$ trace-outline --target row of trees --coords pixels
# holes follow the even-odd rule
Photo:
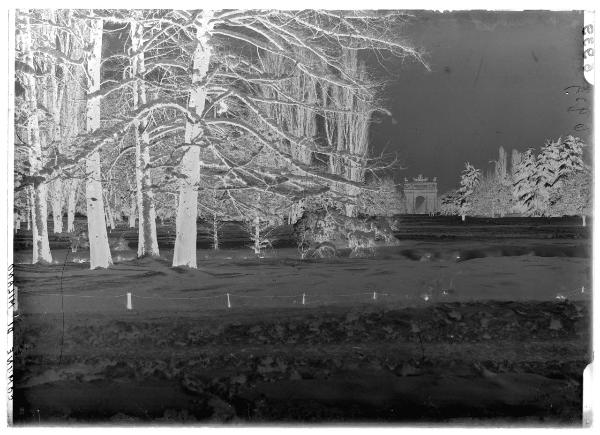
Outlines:
[[[552,141],[548,141],[537,154],[532,148],[523,153],[513,150],[510,172],[508,169],[506,152],[500,147],[498,160],[494,162],[494,171],[483,176],[479,170],[467,162],[461,176],[459,189],[448,193],[442,197],[442,213],[462,215],[464,221],[465,215],[493,216],[518,213],[530,216],[548,216],[581,215],[585,226],[586,214],[590,212],[591,200],[592,172],[584,163],[583,154],[585,145],[579,138],[568,136]]]
[[[366,185],[367,172],[374,176],[382,165],[368,156],[368,129],[375,112],[381,112],[374,92],[378,87],[359,58],[365,50],[423,61],[419,52],[398,38],[397,29],[410,15],[398,12],[234,10],[17,10],[16,15],[16,44],[15,179],[17,220],[29,215],[33,238],[33,262],[52,262],[47,229],[48,202],[52,213],[55,231],[62,231],[62,217],[66,201],[67,231],[72,231],[76,211],[86,214],[90,248],[90,268],[111,266],[112,262],[106,228],[126,214],[131,224],[138,220],[138,256],[160,255],[156,234],[156,219],[175,219],[176,233],[173,266],[196,267],[196,223],[199,215],[213,220],[215,228],[220,220],[241,218],[252,224],[258,239],[265,222],[296,221],[309,203],[334,204],[348,215],[355,215],[366,192],[388,192],[378,183]],[[381,202],[375,194],[371,203]]]

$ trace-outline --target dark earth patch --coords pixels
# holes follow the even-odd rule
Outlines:
[[[66,314],[63,347],[61,356],[62,325],[60,314],[23,314],[17,319],[15,333],[15,418],[17,423],[62,421],[177,422],[187,421],[256,422],[314,421],[319,422],[379,421],[384,422],[451,422],[457,419],[484,422],[529,422],[578,425],[581,421],[582,373],[589,360],[590,318],[586,302],[482,302],[437,304],[412,308],[384,308],[373,306],[296,309],[230,311],[222,315],[190,313]]]

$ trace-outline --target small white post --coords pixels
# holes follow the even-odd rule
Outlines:
[[[132,294],[131,292],[127,292],[127,299],[126,306],[127,310],[132,310]]]
[[[376,300],[377,298],[377,294],[374,290],[373,295],[373,300]]]
[[[227,308],[231,308],[230,298],[230,294],[228,292],[227,294]]]
[[[303,293],[302,296],[302,305],[305,305],[305,293]]]

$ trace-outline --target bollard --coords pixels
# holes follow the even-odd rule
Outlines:
[[[302,305],[305,305],[305,293],[303,293],[302,296]]]
[[[132,310],[132,294],[131,292],[127,292],[127,299],[126,306],[127,310]]]
[[[227,308],[231,308],[230,298],[230,294],[228,292],[227,294]]]
[[[375,300],[377,299],[377,295],[376,292],[373,292],[373,296],[372,299]]]

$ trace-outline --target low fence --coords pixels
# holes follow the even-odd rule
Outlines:
[[[305,293],[307,292],[290,295],[252,295],[227,292],[215,295],[185,297],[175,296],[154,296],[140,295],[133,292],[127,292],[114,295],[87,295],[64,293],[50,293],[34,291],[17,291],[15,293],[15,312],[24,306],[22,302],[19,306],[19,299],[30,298],[43,299],[41,307],[49,309],[60,304],[61,312],[67,303],[70,307],[86,305],[90,308],[96,308],[100,311],[105,311],[101,308],[113,308],[109,311],[121,310],[125,311],[152,310],[185,310],[210,309],[255,308],[276,306],[281,307],[328,305],[342,305],[349,302],[354,304],[359,303],[377,302],[384,298],[390,298],[392,294],[378,291],[369,292],[321,295]],[[76,304],[68,302],[72,299],[79,300]],[[48,303],[49,298],[54,303]],[[87,303],[83,301],[91,301]]]
[[[50,293],[35,291],[20,291],[15,286],[15,312],[71,312],[168,311],[199,311],[262,308],[310,307],[323,306],[353,306],[369,304],[403,305],[412,306],[438,302],[465,301],[453,296],[452,290],[441,290],[435,293],[425,293],[413,295],[373,291],[353,293],[325,294],[314,294],[305,292],[289,295],[253,295],[227,292],[214,295],[183,297],[184,296],[167,296],[141,295],[134,292],[127,292],[114,295],[90,295],[66,293]],[[583,288],[555,294],[554,301],[564,301],[571,299],[584,299],[591,296],[590,291]],[[36,299],[35,303],[30,298]]]

